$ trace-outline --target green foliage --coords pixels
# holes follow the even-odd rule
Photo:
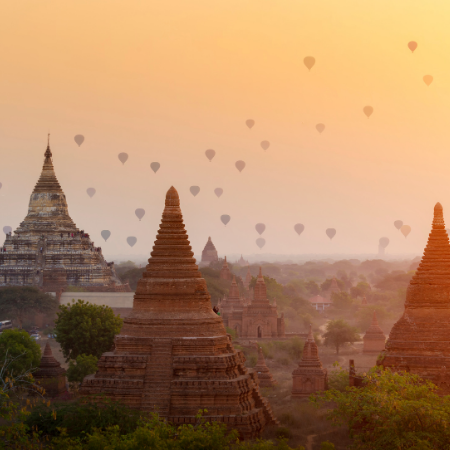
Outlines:
[[[340,291],[342,292],[333,292],[331,298],[333,305],[334,308],[341,310],[348,310],[353,304],[353,300],[351,296],[346,292],[344,291]]]
[[[309,280],[305,283],[305,287],[309,295],[310,296],[314,296],[319,294],[320,292],[320,288],[318,284],[314,281],[313,280]]]
[[[350,293],[353,298],[362,297],[366,296],[371,292],[371,288],[370,284],[364,281],[359,281],[356,286],[350,288]]]
[[[329,389],[332,389],[343,392],[349,385],[349,372],[342,368],[340,364],[337,361],[333,363],[333,369],[328,372],[328,385]]]
[[[332,401],[336,406],[328,414],[328,418],[337,424],[346,424],[351,431],[353,439],[352,450],[389,450],[450,449],[450,396],[440,397],[437,393],[437,387],[430,382],[409,373],[396,374],[388,370],[378,372],[372,371],[366,378],[366,385],[362,388],[349,387],[343,392],[331,390],[315,396],[312,400],[319,406]]]
[[[121,274],[120,278],[123,283],[124,283],[128,282],[132,291],[136,291],[138,281],[142,278],[145,267],[143,268],[139,268],[135,267],[127,270]]]
[[[69,361],[69,367],[67,371],[67,377],[69,382],[82,382],[85,376],[92,374],[96,372],[98,368],[97,366],[98,358],[93,355],[88,355],[82,354],[78,355],[75,361]]]
[[[73,301],[68,305],[61,305],[57,320],[55,322],[56,341],[60,343],[63,354],[66,360],[75,359],[82,354],[93,355],[99,358],[105,352],[110,350],[114,340],[114,336],[119,333],[123,323],[121,318],[115,316],[112,308],[102,305],[95,305],[79,300],[77,302]]]
[[[321,443],[320,450],[333,450],[335,449],[335,445],[332,443],[328,441],[325,441]]]
[[[290,429],[286,427],[278,427],[278,428],[276,431],[276,437],[279,439],[288,439],[292,437],[292,433]]]
[[[9,319],[17,321],[20,328],[22,328],[25,317],[37,313],[52,315],[58,310],[58,300],[54,297],[41,291],[37,288],[33,287],[5,287],[0,289],[0,315],[4,320]]]
[[[236,330],[232,329],[233,328],[226,327],[226,332],[231,336],[232,340],[234,340],[238,338],[238,336]]]
[[[211,296],[212,304],[217,304],[218,301],[226,295],[228,294],[230,286],[230,282],[226,280],[220,280],[220,270],[216,270],[211,267],[203,267],[199,269],[206,282],[208,291]]]
[[[342,319],[335,319],[337,320],[332,320],[327,323],[327,331],[323,335],[325,342],[325,346],[331,346],[335,347],[337,355],[339,354],[339,350],[342,345],[346,343],[352,343],[360,340],[357,330]]]
[[[9,364],[5,375],[9,377],[14,377],[19,374],[35,368],[39,366],[41,355],[40,347],[33,338],[31,338],[29,334],[23,330],[18,330],[11,329],[3,331],[0,335],[0,364],[3,364],[9,358],[15,358]]]
[[[394,271],[385,275],[375,286],[377,289],[391,291],[395,291],[398,289],[407,287],[414,273],[413,271],[405,273],[404,271]]]
[[[25,422],[28,427],[39,430],[42,434],[52,436],[59,436],[61,427],[65,429],[67,436],[86,438],[88,434],[93,433],[95,429],[103,430],[116,425],[120,434],[126,434],[134,432],[139,425],[141,418],[141,413],[126,406],[118,402],[115,402],[103,396],[97,397],[89,397],[80,399],[74,402],[65,402],[40,405],[32,409]]]
[[[287,363],[291,360],[298,361],[301,357],[304,345],[303,341],[298,337],[294,337],[284,341],[277,341],[259,342],[258,344],[262,349],[265,358],[273,359],[276,355],[280,357],[280,361],[283,365],[282,358],[286,366],[286,358],[288,358]]]

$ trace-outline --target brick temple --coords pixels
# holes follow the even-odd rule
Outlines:
[[[386,339],[384,334],[378,323],[375,310],[374,310],[372,321],[370,326],[367,330],[363,338],[363,353],[379,353],[385,349],[385,343]]]
[[[245,298],[241,296],[235,279],[233,279],[228,296],[219,303],[220,312],[224,322],[225,326],[234,329],[237,333],[238,337],[243,338],[257,339],[266,338],[285,338],[285,330],[284,315],[278,316],[276,300],[271,304],[267,296],[266,287],[261,268],[260,267],[254,290],[245,290],[249,296]]]
[[[157,412],[173,424],[197,423],[196,415],[200,409],[208,409],[205,418],[210,421],[224,422],[231,428],[237,429],[242,437],[251,438],[259,436],[266,425],[276,422],[268,402],[261,396],[258,386],[257,375],[245,368],[243,352],[234,350],[230,337],[226,333],[221,317],[213,312],[206,283],[198,270],[184,225],[177,191],[172,186],[167,193],[160,228],[146,269],[138,283],[132,311],[125,319],[121,334],[115,337],[115,350],[103,354],[98,364],[98,372],[85,378],[80,389],[81,395],[102,393],[115,400],[119,400],[132,407],[145,411]]]
[[[446,371],[450,366],[450,245],[444,221],[442,204],[437,203],[434,208],[434,215],[432,227],[422,259],[416,272],[411,281],[407,290],[404,313],[391,330],[386,346],[384,358],[379,364],[394,371],[404,371],[416,374],[433,382],[440,388],[440,394],[450,395],[450,374]]]
[[[298,364],[298,366],[292,373],[293,379],[292,398],[302,398],[307,397],[312,394],[319,391],[323,391],[327,389],[328,379],[327,370],[323,368],[318,353],[318,348],[313,335],[311,325],[310,327],[309,334],[304,346],[301,360]]]
[[[210,236],[209,238],[208,236],[208,240],[202,252],[202,255],[200,265],[206,266],[210,264],[212,262],[217,262],[218,260],[218,253],[215,246],[212,241]]]
[[[97,291],[130,291],[129,286],[121,283],[115,273],[114,264],[106,262],[99,247],[95,247],[88,234],[83,230],[78,229],[69,215],[66,197],[56,177],[52,159],[52,153],[48,144],[41,174],[30,197],[28,213],[23,221],[16,230],[8,235],[0,252],[0,286],[37,286],[48,292],[57,292],[70,285]]]

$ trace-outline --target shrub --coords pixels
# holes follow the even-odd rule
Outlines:
[[[344,369],[341,366],[338,362],[334,362],[333,365],[334,369],[328,372],[328,383],[329,389],[333,389],[343,392],[345,388],[349,386],[349,372]]]
[[[75,363],[71,360],[69,363],[69,367],[67,371],[67,377],[69,382],[77,382],[81,383],[86,375],[95,373],[98,369],[97,365],[98,359],[96,356],[82,354],[77,357]]]
[[[290,429],[286,427],[279,427],[276,431],[276,435],[277,439],[289,439],[292,437],[292,433]]]

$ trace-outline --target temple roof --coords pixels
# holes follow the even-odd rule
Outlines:
[[[52,354],[52,351],[50,346],[49,341],[47,341],[41,361],[38,370],[33,374],[35,378],[42,378],[59,376],[64,375],[66,371],[62,368],[60,363],[56,360]]]
[[[371,336],[374,335],[383,335],[384,338],[384,334],[378,323],[376,315],[376,313],[374,310],[372,321],[370,327],[367,329],[365,337]]]
[[[55,174],[52,158],[52,153],[48,142],[47,148],[44,154],[45,158],[41,174],[35,187],[32,193],[49,192],[54,192],[63,193],[63,192]]]
[[[213,312],[206,284],[199,271],[187,235],[180,206],[180,201],[176,188],[172,187],[167,191],[164,209],[160,226],[148,263],[142,277],[138,282],[133,305],[133,310],[125,320],[121,334],[131,336],[157,336],[166,337],[211,336],[227,335],[221,318]]]
[[[257,302],[266,301],[268,302],[265,282],[262,273],[262,268],[260,267],[256,282],[254,289],[254,300]]]
[[[443,214],[443,209],[441,204],[437,203],[434,208],[434,214],[431,231],[428,240],[421,262],[416,272],[411,281],[411,285],[450,285],[450,247],[449,240],[445,226]]]
[[[211,239],[211,237],[208,237],[208,240],[204,248],[204,251],[208,250],[212,250],[216,251],[216,249]]]

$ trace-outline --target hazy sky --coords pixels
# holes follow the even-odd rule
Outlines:
[[[450,226],[450,110],[450,2],[446,0],[363,1],[359,0],[176,0],[163,2],[150,0],[0,1],[0,183],[0,225],[16,228],[26,214],[29,196],[40,174],[48,130],[51,134],[51,144],[57,176],[67,196],[71,217],[109,254],[149,254],[159,224],[166,190],[173,184],[180,194],[182,210],[195,253],[200,253],[209,235],[221,253],[257,253],[255,223],[266,223],[264,253],[376,253],[380,236],[389,237],[388,253],[422,253],[430,227],[434,204],[440,200]],[[397,218],[413,228],[406,240],[392,225]],[[314,56],[317,62],[310,72],[302,62],[305,56]],[[102,242],[99,232],[107,228],[113,233],[107,243]],[[212,147],[217,155],[210,164],[203,152]],[[247,166],[240,174],[234,166],[236,160],[244,160]],[[368,104],[375,108],[369,120],[361,110]],[[292,227],[299,222],[306,226],[300,238]],[[331,226],[338,232],[331,242],[324,232]],[[86,140],[80,148],[74,141],[75,134],[83,134]],[[134,214],[136,207],[147,211],[140,223]],[[139,238],[133,249],[126,244],[127,235]],[[221,214],[229,214],[232,221],[225,227],[220,221]],[[130,155],[124,166],[116,156],[123,151]],[[435,78],[428,88],[421,78],[428,73]],[[193,184],[202,188],[195,198],[188,190]],[[156,175],[149,167],[154,160],[162,165]],[[409,40],[419,43],[413,54],[407,47]],[[91,200],[85,190],[91,186],[98,192]],[[263,139],[272,143],[266,152],[259,145]],[[257,122],[250,131],[245,125],[247,118]],[[322,135],[315,128],[317,122],[326,124]],[[221,199],[214,195],[216,186],[224,189]]]

